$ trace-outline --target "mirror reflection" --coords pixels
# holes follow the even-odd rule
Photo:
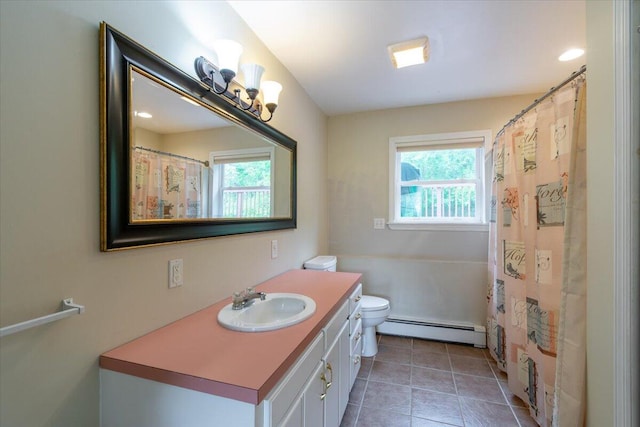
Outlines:
[[[293,156],[291,151],[267,138],[224,118],[196,100],[179,92],[143,71],[131,65],[131,108],[129,112],[131,127],[130,150],[130,221],[134,223],[200,220],[204,219],[283,218],[291,217],[291,172]]]

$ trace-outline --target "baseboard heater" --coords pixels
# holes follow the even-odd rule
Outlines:
[[[377,331],[383,334],[403,336],[458,343],[471,344],[479,348],[486,348],[486,327],[469,323],[439,322],[428,321],[417,319],[394,317],[389,317],[387,320],[377,327]]]

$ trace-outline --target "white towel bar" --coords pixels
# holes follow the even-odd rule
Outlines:
[[[20,331],[68,317],[75,314],[80,314],[85,311],[85,307],[82,305],[74,304],[72,298],[62,300],[62,307],[63,311],[44,316],[1,328],[0,329],[0,338]]]

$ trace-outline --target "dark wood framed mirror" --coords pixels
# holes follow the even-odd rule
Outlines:
[[[101,251],[108,251],[229,235],[296,228],[296,142],[228,100],[233,94],[216,95],[205,85],[105,23],[101,23],[100,38],[101,157],[100,163],[101,211]]]

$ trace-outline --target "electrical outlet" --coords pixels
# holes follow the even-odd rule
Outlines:
[[[271,258],[274,259],[278,257],[278,241],[276,240],[272,240],[271,243]]]
[[[373,227],[375,229],[385,229],[385,219],[383,218],[374,218],[374,222]]]
[[[175,259],[169,261],[169,288],[173,288],[178,287],[183,285],[183,259]]]

